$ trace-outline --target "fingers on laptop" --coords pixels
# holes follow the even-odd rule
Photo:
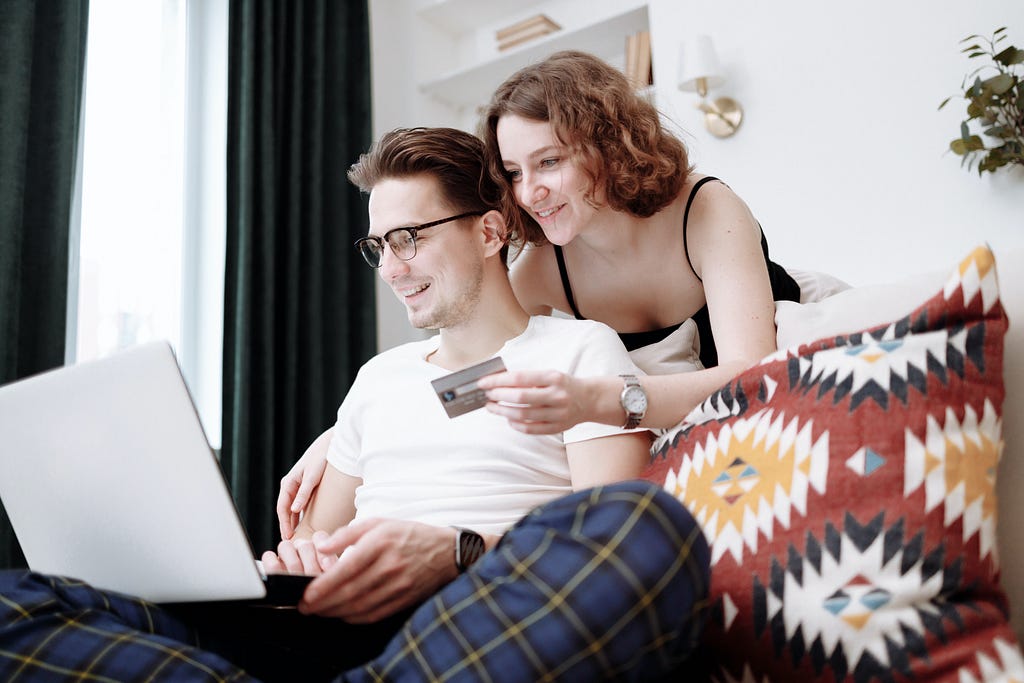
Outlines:
[[[296,541],[282,541],[278,546],[277,553],[268,550],[262,557],[265,570],[270,572],[312,575],[322,573],[321,557],[312,543],[306,539]]]

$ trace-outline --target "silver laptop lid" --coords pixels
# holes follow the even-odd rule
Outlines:
[[[249,544],[217,462],[211,450],[170,346],[163,341],[131,349],[103,359],[69,366],[0,387],[0,496],[30,567],[37,571],[80,578],[98,587],[135,595],[157,602],[245,599],[263,597],[265,590]]]

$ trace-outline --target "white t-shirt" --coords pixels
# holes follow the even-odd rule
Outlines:
[[[572,491],[565,444],[625,433],[620,427],[586,422],[556,435],[527,435],[511,429],[505,419],[482,409],[450,419],[429,382],[450,372],[424,360],[439,345],[438,336],[389,349],[364,364],[340,408],[327,460],[341,472],[364,480],[356,492],[356,518],[383,517],[417,521],[437,525],[462,525],[485,533],[501,533],[536,506]],[[602,323],[534,316],[523,333],[507,342],[498,353],[508,370],[554,369],[579,377],[639,373],[614,331]]]

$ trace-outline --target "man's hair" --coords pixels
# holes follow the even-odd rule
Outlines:
[[[656,108],[636,92],[621,72],[591,54],[575,51],[561,51],[541,62],[516,72],[497,89],[486,109],[480,125],[480,136],[484,141],[488,172],[502,190],[502,209],[513,230],[535,244],[547,243],[540,227],[518,206],[501,159],[497,138],[497,123],[502,116],[515,115],[534,121],[549,122],[559,143],[565,145],[592,182],[584,198],[593,205],[594,190],[598,182],[602,182],[609,207],[640,217],[649,217],[665,207],[678,196],[691,170],[686,149],[682,142],[663,128]]]
[[[485,169],[482,141],[471,133],[451,128],[418,128],[397,128],[382,136],[348,171],[348,179],[362,191],[368,193],[382,180],[397,178],[407,178],[424,175],[434,178],[440,188],[441,200],[453,213],[486,212],[501,209],[501,190]],[[500,254],[504,263],[507,259],[508,242]]]

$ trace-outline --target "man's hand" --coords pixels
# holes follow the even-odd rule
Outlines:
[[[317,534],[314,540],[319,555],[341,555],[338,559],[307,587],[299,608],[302,613],[339,617],[351,623],[367,623],[379,620],[422,601],[457,576],[454,560],[455,529],[413,522],[384,519],[371,519],[339,529],[328,537]]]
[[[300,515],[308,503],[313,492],[321,482],[327,465],[326,455],[333,429],[328,429],[310,445],[302,456],[282,479],[280,492],[276,507],[282,539],[291,539],[300,519]]]
[[[267,550],[261,557],[264,571],[268,573],[281,573],[315,575],[320,574],[338,560],[336,555],[322,554],[318,551],[312,540],[300,539],[296,540],[283,540],[278,545],[277,552]],[[328,535],[323,532],[318,532],[312,537],[326,539]]]

